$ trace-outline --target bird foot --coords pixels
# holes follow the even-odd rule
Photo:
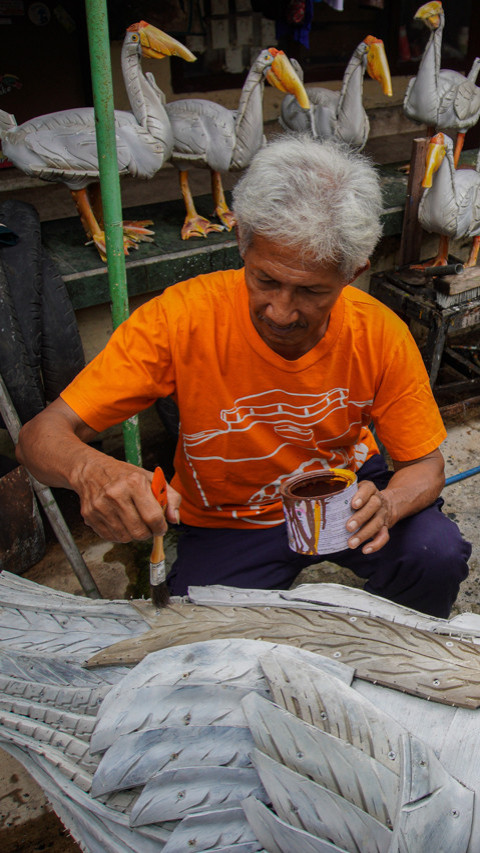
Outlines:
[[[230,231],[233,229],[236,223],[236,219],[234,213],[227,207],[217,207],[214,212],[217,217],[224,226],[225,230]]]
[[[137,243],[142,242],[153,242],[152,238],[155,232],[147,228],[146,226],[153,225],[153,220],[146,220],[142,221],[123,221],[123,234],[132,242],[132,246]]]
[[[87,242],[86,245],[93,243],[96,247],[103,262],[107,262],[106,248],[105,235],[103,231],[101,231],[92,236],[92,241]],[[129,248],[138,248],[135,241],[128,237],[124,233],[123,240],[123,247],[124,255],[128,255]]]
[[[182,228],[181,233],[182,239],[186,240],[192,237],[206,237],[211,232],[219,232],[225,230],[225,226],[212,223],[206,218],[200,216],[196,216],[191,218],[187,217]]]
[[[413,270],[423,270],[427,268],[436,267],[440,267],[448,265],[448,256],[442,255],[437,255],[437,257],[428,261],[426,261],[420,264],[412,264],[409,268]]]

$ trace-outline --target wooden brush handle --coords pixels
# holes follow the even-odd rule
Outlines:
[[[155,535],[153,538],[153,545],[150,560],[153,563],[159,563],[165,559],[164,547],[163,542],[163,536]]]

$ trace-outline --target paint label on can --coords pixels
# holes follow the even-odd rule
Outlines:
[[[353,513],[351,506],[351,501],[357,490],[357,477],[353,471],[336,468],[309,474],[294,476],[282,484],[281,492],[290,548],[298,553],[310,555],[332,553],[344,550],[348,547],[348,540],[353,534],[346,529],[346,523]]]

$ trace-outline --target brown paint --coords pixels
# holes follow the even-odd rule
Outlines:
[[[344,480],[334,475],[327,474],[327,475],[307,481],[291,488],[290,493],[292,496],[304,498],[315,498],[337,493],[343,490],[347,487],[348,483]]]

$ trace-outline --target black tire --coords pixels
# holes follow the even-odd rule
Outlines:
[[[42,300],[41,237],[38,213],[32,205],[16,201],[8,201],[0,204],[0,221],[7,225],[19,238],[19,242],[12,246],[0,248],[0,260],[4,269],[12,301],[15,307],[16,315],[23,337],[30,364],[36,375],[39,387],[42,383],[41,372]]]
[[[85,365],[85,359],[75,314],[67,289],[56,264],[44,249],[42,249],[41,263],[43,290],[41,321],[42,328],[41,345],[41,369],[46,400],[51,403],[82,369]]]
[[[0,300],[1,312],[0,335],[0,371],[17,413],[23,424],[44,409],[45,403],[42,387],[38,380],[38,372],[31,366],[23,335],[17,317],[16,312],[2,264],[0,264]]]
[[[4,272],[1,296],[2,314],[6,315],[8,346],[3,346],[0,368],[22,423],[27,421],[44,408],[46,403],[54,400],[84,366],[85,360],[75,315],[66,287],[56,265],[41,244],[41,232],[38,213],[32,205],[16,201],[0,203],[0,218],[19,238],[17,245],[0,248],[0,265]],[[6,376],[11,376],[9,386]],[[5,425],[0,419],[0,427]]]

